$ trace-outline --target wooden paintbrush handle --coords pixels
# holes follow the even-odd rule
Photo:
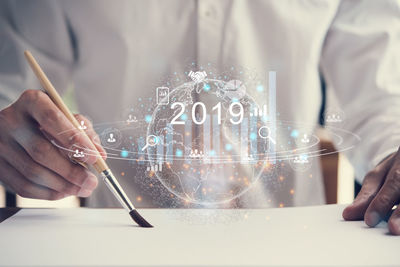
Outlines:
[[[30,66],[46,92],[50,98],[54,103],[63,113],[74,126],[84,134],[85,134],[93,145],[95,148],[95,146],[91,140],[84,131],[79,128],[80,124],[72,113],[68,108],[48,78],[32,55],[29,51],[25,51],[24,54]],[[100,173],[101,173],[109,168],[104,160],[99,153],[96,161],[92,166]]]

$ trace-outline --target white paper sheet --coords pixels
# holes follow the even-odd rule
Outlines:
[[[0,265],[106,265],[174,266],[205,265],[233,266],[276,265],[400,265],[400,237],[390,236],[383,222],[378,228],[370,229],[361,222],[343,222],[341,215],[343,206],[331,206],[254,210],[141,210],[140,213],[156,227],[149,229],[135,227],[124,209],[30,209],[22,210],[12,217],[0,224]]]

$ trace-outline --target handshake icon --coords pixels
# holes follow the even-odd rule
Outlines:
[[[190,71],[188,75],[194,82],[199,83],[203,81],[205,80],[203,79],[205,79],[207,75],[205,71],[198,71],[196,72]]]

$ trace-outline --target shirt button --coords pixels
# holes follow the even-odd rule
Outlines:
[[[217,15],[216,9],[214,7],[210,7],[206,9],[204,13],[205,17],[213,19],[215,19]]]

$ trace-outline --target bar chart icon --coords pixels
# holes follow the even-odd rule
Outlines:
[[[156,90],[157,104],[162,105],[168,105],[169,103],[169,88],[167,87],[157,87]]]
[[[161,172],[162,170],[162,163],[160,162],[154,165],[148,166],[147,167],[146,171],[147,169],[147,171],[156,172]]]
[[[267,115],[267,106],[265,103],[262,108],[263,109],[256,107],[254,107],[253,112],[250,112],[250,117],[266,117]]]

